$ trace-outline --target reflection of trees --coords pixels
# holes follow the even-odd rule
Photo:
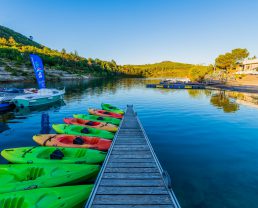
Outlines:
[[[220,91],[220,92],[214,95],[213,94],[210,100],[210,103],[215,106],[219,108],[222,108],[224,112],[229,113],[235,112],[239,109],[239,105],[237,103],[230,101],[229,97],[225,94],[225,91]]]
[[[188,89],[188,93],[190,97],[194,98],[198,98],[203,94],[203,90],[193,89]]]
[[[96,78],[98,79],[85,80],[67,81],[62,84],[65,85],[66,89],[65,100],[69,101],[77,98],[80,99],[88,95],[93,95],[98,96],[102,94],[108,93],[115,94],[117,90],[122,89],[128,89],[136,86],[137,87],[141,87],[139,86],[145,87],[144,83],[145,84],[146,80],[142,79],[134,79],[126,78],[128,79],[102,78]]]

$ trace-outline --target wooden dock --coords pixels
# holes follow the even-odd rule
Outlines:
[[[131,207],[138,208],[181,208],[171,188],[169,175],[163,170],[155,154],[147,136],[136,113],[134,111],[132,106],[127,106],[127,109],[118,131],[114,139],[98,177],[90,197],[85,207],[88,208],[127,208]]]

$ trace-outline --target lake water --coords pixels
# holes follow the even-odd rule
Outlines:
[[[216,208],[220,207],[229,208],[258,207],[258,103],[256,95],[232,92],[201,90],[182,90],[148,89],[144,85],[158,80],[125,79],[119,80],[98,80],[84,81],[62,82],[54,84],[50,87],[67,87],[64,102],[51,107],[42,108],[38,110],[20,109],[0,115],[0,149],[14,147],[36,145],[32,140],[33,135],[47,130],[47,128],[42,129],[41,122],[42,114],[49,114],[50,124],[61,123],[64,117],[70,117],[74,114],[87,112],[87,107],[99,107],[102,102],[112,103],[124,109],[127,104],[133,104],[143,124],[155,151],[164,169],[168,171],[172,179],[172,186],[182,208]],[[31,87],[36,85],[28,83],[14,85],[20,87]],[[2,157],[0,163],[7,163]]]

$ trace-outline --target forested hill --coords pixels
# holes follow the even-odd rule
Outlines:
[[[39,48],[43,48],[43,46],[27,37],[8,28],[0,25],[0,36],[1,38],[5,38],[7,40],[11,37],[13,37],[17,43],[19,43],[23,45],[27,45],[34,46]]]
[[[192,79],[193,80],[198,80],[203,79],[205,75],[209,73],[212,69],[208,66],[197,65],[181,63],[168,61],[163,61],[165,62],[151,64],[141,65],[124,65],[122,69],[123,72],[127,74],[137,74],[143,77],[188,77]]]
[[[31,67],[30,59],[29,58],[29,54],[34,53],[40,55],[43,60],[45,67],[51,70],[60,70],[65,71],[69,73],[81,75],[97,76],[101,77],[108,76],[125,76],[121,71],[121,66],[118,66],[115,61],[104,61],[97,59],[86,58],[79,56],[76,51],[72,52],[66,52],[65,48],[60,51],[49,48],[38,43],[25,36],[10,29],[2,26],[0,26],[0,67],[4,65],[7,70],[19,75],[18,69],[20,64],[23,67]],[[6,63],[12,63],[17,68],[10,69],[10,65],[6,65]]]
[[[64,48],[60,51],[52,49],[34,41],[33,42],[33,37],[27,37],[8,28],[0,26],[0,76],[1,74],[1,70],[5,70],[10,74],[14,76],[24,76],[22,77],[30,76],[29,79],[34,78],[30,61],[29,56],[32,53],[40,55],[43,60],[46,69],[48,69],[47,78],[51,78],[51,73],[55,75],[58,71],[57,77],[60,77],[60,71],[70,74],[75,74],[79,76],[83,76],[85,75],[93,77],[119,77],[123,76],[130,77],[189,77],[195,80],[203,79],[206,74],[210,71],[210,67],[166,61],[160,63],[141,65],[117,65],[115,61],[105,61],[98,59],[85,58],[78,55],[77,51],[71,52],[67,52]],[[3,79],[6,75],[2,75]]]

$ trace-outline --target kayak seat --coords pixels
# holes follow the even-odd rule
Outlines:
[[[98,117],[97,120],[104,120],[104,118],[102,117]]]
[[[81,131],[81,133],[88,134],[91,132],[86,128],[83,128]]]
[[[103,112],[103,114],[111,114],[108,112]]]
[[[76,137],[73,141],[73,144],[83,145],[84,144],[84,140],[80,137]]]
[[[86,121],[85,125],[94,126],[95,122],[91,121],[87,122]]]
[[[61,160],[64,156],[64,154],[61,150],[57,149],[53,151],[50,155],[50,159],[52,159]]]

